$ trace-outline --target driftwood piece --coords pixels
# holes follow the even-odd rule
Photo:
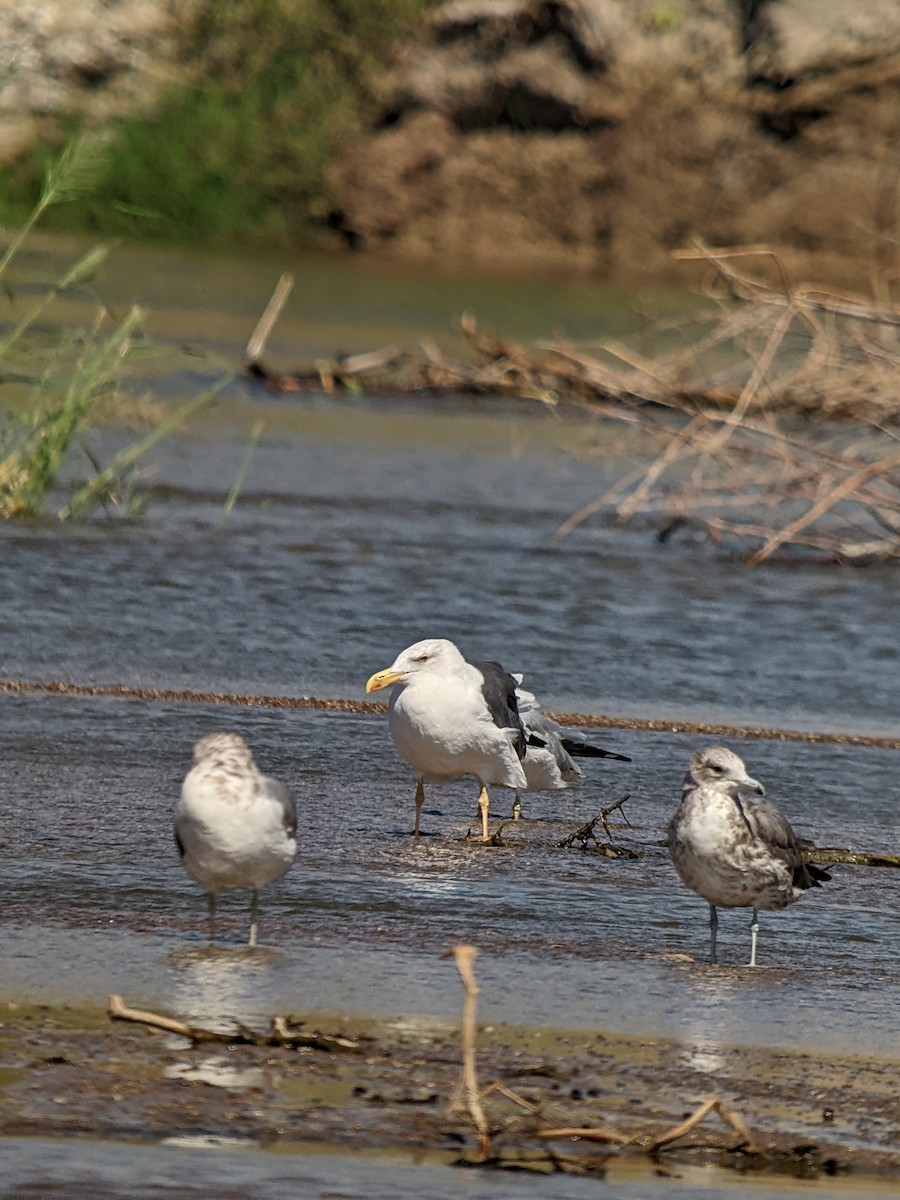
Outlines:
[[[364,1047],[355,1040],[335,1035],[302,1032],[299,1028],[290,1026],[286,1017],[274,1016],[268,1033],[258,1033],[235,1021],[231,1031],[212,1030],[188,1024],[180,1020],[148,1011],[133,1009],[125,1005],[121,996],[113,994],[109,996],[107,1011],[110,1019],[135,1023],[183,1037],[195,1043],[248,1044],[258,1046],[280,1046],[317,1049],[333,1053],[361,1053]]]

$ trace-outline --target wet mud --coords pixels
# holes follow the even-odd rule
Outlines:
[[[894,1133],[900,1120],[900,1062],[752,1047],[717,1047],[714,1054],[678,1040],[498,1024],[478,1028],[478,1066],[493,1143],[488,1156],[480,1154],[474,1127],[464,1111],[450,1111],[460,1077],[459,1029],[454,1023],[385,1022],[315,1014],[294,1015],[294,1021],[316,1031],[356,1040],[357,1054],[238,1045],[192,1045],[180,1037],[108,1021],[101,1009],[8,1005],[0,1011],[0,1134],[158,1141],[173,1138],[241,1139],[268,1148],[323,1145],[357,1153],[377,1148],[403,1154],[430,1154],[434,1162],[535,1171],[601,1173],[623,1159],[646,1157],[654,1140],[711,1095],[719,1095],[743,1118],[754,1139],[750,1149],[715,1115],[652,1158],[659,1168],[702,1162],[757,1176],[772,1173],[808,1180],[838,1176],[900,1178],[900,1151]],[[539,1129],[601,1127],[630,1138],[620,1147],[568,1136],[547,1144]]]

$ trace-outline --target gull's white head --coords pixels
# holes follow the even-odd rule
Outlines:
[[[229,732],[215,732],[205,736],[196,742],[193,749],[193,761],[195,765],[207,759],[218,759],[233,762],[252,763],[252,756],[249,747],[244,739],[240,735]]]
[[[745,765],[738,755],[723,746],[714,746],[697,751],[692,754],[684,786],[688,788],[699,785],[715,787],[734,795],[743,790],[752,791],[761,795],[765,794],[763,786],[756,780],[748,775]]]
[[[466,663],[456,645],[447,639],[427,639],[418,642],[402,651],[391,666],[372,675],[366,683],[366,692],[370,693],[395,684],[408,684],[423,676],[449,673]]]

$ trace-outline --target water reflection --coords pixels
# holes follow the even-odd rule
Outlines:
[[[275,989],[273,978],[286,961],[282,951],[261,947],[253,948],[243,947],[227,948],[210,946],[202,948],[180,948],[168,956],[172,971],[172,1006],[182,1019],[219,1032],[233,1031],[236,1023],[265,1029],[274,1014],[261,1007],[260,998],[271,994]]]

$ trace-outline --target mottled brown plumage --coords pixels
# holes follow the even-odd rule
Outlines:
[[[681,802],[668,827],[668,843],[672,860],[683,882],[710,905],[711,961],[716,962],[717,907],[751,907],[751,965],[756,965],[757,910],[778,911],[795,902],[808,889],[831,877],[826,872],[804,860],[802,847],[787,819],[769,802],[760,798],[765,794],[762,785],[748,775],[741,759],[726,747],[716,746],[693,753],[683,785]]]

